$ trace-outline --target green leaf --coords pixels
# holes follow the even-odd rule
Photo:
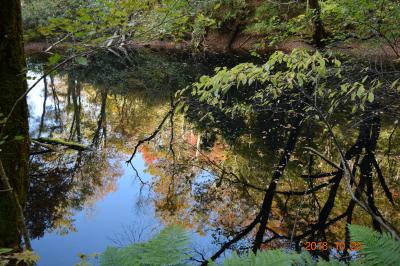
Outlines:
[[[368,95],[368,100],[371,104],[374,100],[374,94],[371,92],[369,92]]]
[[[361,82],[363,83],[367,80],[369,76],[367,74],[362,80]]]
[[[48,60],[48,64],[50,65],[54,65],[58,63],[62,58],[62,56],[60,54],[56,53],[52,55],[51,55]]]
[[[14,137],[14,140],[19,141],[24,140],[24,136],[20,135],[18,135]]]
[[[77,57],[75,60],[78,64],[86,66],[88,65],[88,60],[84,57]]]
[[[341,66],[341,62],[339,60],[335,59],[334,58],[334,63],[336,67],[340,67]]]
[[[187,112],[189,108],[188,104],[187,106],[186,104],[183,109],[184,113],[188,113]]]
[[[397,79],[393,82],[392,83],[390,87],[393,89],[395,88],[399,80],[400,79]]]
[[[361,98],[365,91],[365,88],[363,86],[359,86],[358,90],[357,91],[357,95],[360,99]]]
[[[3,254],[8,253],[12,251],[13,251],[13,249],[7,248],[0,248],[0,254]]]

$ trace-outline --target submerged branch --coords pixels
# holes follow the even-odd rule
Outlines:
[[[308,178],[313,179],[322,178],[332,176],[338,175],[336,174],[339,172],[335,171],[333,172],[327,173],[323,173],[312,175],[301,175],[302,178]]]
[[[65,141],[60,139],[42,138],[36,138],[38,139],[33,139],[31,140],[35,143],[42,144],[60,145],[68,147],[68,148],[80,151],[84,151],[89,149],[87,146],[79,143],[69,141]]]
[[[330,165],[339,170],[339,171],[343,171],[342,167],[341,167],[335,163],[333,162],[324,155],[321,153],[310,147],[305,147],[304,149],[309,151],[313,153],[318,156]],[[337,173],[336,171],[335,174]]]
[[[289,195],[287,196],[294,195],[305,195],[310,194],[319,190],[330,185],[330,184],[334,183],[336,179],[334,177],[327,182],[321,184],[305,191],[277,191],[274,193],[278,194]]]
[[[260,213],[253,221],[252,223],[251,223],[244,229],[239,233],[232,239],[224,244],[218,251],[211,256],[209,260],[213,261],[218,258],[221,254],[233,244],[240,240],[241,239],[253,230],[253,229],[258,223],[261,217]],[[204,261],[201,265],[203,266],[208,265],[208,261]]]
[[[133,159],[136,154],[138,149],[142,144],[151,140],[155,138],[162,128],[170,116],[172,116],[175,111],[176,106],[179,101],[175,102],[176,103],[171,104],[171,109],[164,117],[152,134],[145,138],[138,141],[130,158],[125,162],[127,163],[131,163]]]
[[[371,154],[371,158],[373,165],[375,168],[376,169],[379,181],[384,191],[386,196],[393,206],[395,205],[394,200],[392,194],[389,189],[387,185],[384,177],[377,161],[375,157],[375,155]]]

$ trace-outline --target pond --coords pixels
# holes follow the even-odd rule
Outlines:
[[[270,219],[260,243],[263,248],[285,247],[304,248],[306,241],[326,240],[332,248],[331,255],[335,255],[334,243],[346,241],[345,222],[371,225],[371,217],[353,204],[345,188],[340,171],[304,147],[311,147],[338,163],[338,152],[327,131],[318,123],[308,120],[298,133],[297,116],[288,107],[289,101],[277,104],[274,110],[260,109],[248,116],[231,116],[193,100],[186,115],[178,113],[172,116],[157,130],[171,108],[171,97],[178,90],[184,88],[199,79],[201,75],[213,73],[214,67],[231,66],[249,59],[239,57],[228,60],[223,56],[197,58],[184,54],[171,54],[138,50],[127,58],[119,58],[110,54],[91,57],[87,66],[71,65],[48,77],[28,95],[30,134],[33,141],[30,160],[30,183],[26,211],[26,217],[34,250],[41,256],[38,266],[71,265],[79,262],[79,254],[101,253],[109,246],[123,246],[149,239],[165,225],[180,223],[191,232],[191,247],[196,250],[191,263],[198,264],[196,260],[250,247],[257,234],[256,222],[266,210]],[[334,131],[347,152],[346,156],[355,160],[351,167],[359,167],[360,175],[368,177],[365,189],[369,192],[368,203],[396,228],[400,227],[399,198],[399,150],[400,136],[396,134],[397,122],[383,109],[379,112],[374,109],[366,116],[353,117],[344,107],[334,118]],[[373,154],[380,167],[377,173],[372,170],[367,156],[351,148],[360,146],[361,135],[369,131],[367,144],[375,143]],[[63,146],[50,146],[42,141],[49,138],[81,143],[87,148],[83,151]],[[31,58],[29,76],[38,78],[43,72],[43,65]],[[281,175],[276,170],[284,158],[284,176],[275,182],[279,186],[271,193],[271,180]],[[140,146],[132,161],[128,162],[138,142],[151,136],[155,132],[154,136]],[[249,90],[240,95],[231,96],[232,101],[245,98]],[[290,144],[291,138],[298,141]],[[224,243],[233,244],[225,248]]]
[[[169,95],[193,81],[203,73],[209,72],[220,58],[213,58],[213,62],[181,58],[177,55],[151,54],[141,51],[141,55],[134,55],[140,66],[135,69],[119,59],[109,55],[92,59],[91,65],[85,68],[75,67],[64,69],[58,74],[47,78],[37,85],[28,96],[30,131],[32,138],[57,138],[78,141],[91,147],[90,151],[83,152],[66,149],[41,154],[45,147],[39,145],[37,153],[31,157],[31,182],[27,210],[28,227],[33,238],[32,244],[35,251],[41,258],[38,266],[55,265],[73,265],[78,262],[80,254],[92,254],[102,252],[109,246],[121,246],[147,240],[167,224],[171,222],[157,211],[156,204],[160,198],[154,187],[154,182],[159,176],[153,169],[157,167],[154,162],[163,159],[162,139],[158,139],[159,146],[151,147],[150,144],[143,147],[130,164],[125,163],[132,153],[135,144],[140,138],[149,134],[168,110],[169,104]],[[207,226],[202,226],[201,233],[193,227],[191,244],[206,256],[218,247],[214,242]],[[32,79],[27,83],[32,84],[43,74],[42,63],[33,61],[28,76]],[[193,142],[198,140],[198,134],[187,126],[185,139]],[[211,173],[198,173],[196,177],[198,181],[213,178]]]

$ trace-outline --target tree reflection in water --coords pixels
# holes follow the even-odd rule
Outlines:
[[[220,247],[210,258],[215,259],[227,249],[286,247],[291,245],[298,249],[302,247],[304,241],[346,241],[348,246],[349,236],[345,228],[345,223],[371,224],[371,217],[361,210],[347,193],[339,156],[328,133],[321,124],[311,119],[305,119],[301,110],[289,112],[289,101],[284,100],[267,110],[259,110],[248,118],[243,116],[228,116],[214,107],[201,104],[192,98],[188,115],[175,114],[165,121],[164,125],[151,140],[142,144],[139,149],[153,178],[150,183],[143,182],[137,172],[137,180],[144,186],[151,186],[154,192],[153,199],[143,199],[142,204],[154,204],[157,215],[164,224],[179,223],[202,234],[212,235]],[[32,237],[41,237],[46,230],[58,228],[73,230],[70,212],[95,201],[114,189],[120,172],[111,159],[123,162],[129,157],[138,141],[151,135],[170,109],[170,97],[176,90],[184,87],[204,73],[209,73],[214,65],[228,64],[223,61],[212,62],[183,59],[178,56],[138,53],[127,63],[109,56],[91,58],[89,66],[70,67],[51,79],[49,94],[54,100],[54,107],[44,112],[40,130],[42,135],[79,141],[90,146],[90,150],[82,152],[38,153],[31,158],[31,180],[27,216]],[[335,134],[344,145],[346,159],[351,164],[357,193],[366,193],[368,206],[378,215],[398,229],[400,220],[397,208],[399,202],[399,138],[395,121],[396,113],[371,103],[361,117],[353,117],[345,112],[338,114],[334,121]],[[65,130],[53,131],[51,124],[61,125]],[[372,219],[372,224],[377,231],[381,226]],[[233,95],[239,100],[247,95]]]

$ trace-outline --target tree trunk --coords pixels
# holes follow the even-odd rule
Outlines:
[[[301,129],[302,118],[298,117],[294,123],[289,135],[284,152],[281,156],[280,161],[273,175],[270,183],[264,196],[264,199],[260,211],[260,225],[255,237],[252,252],[256,253],[259,248],[261,247],[266,230],[269,217],[271,213],[272,202],[274,198],[277,186],[278,181],[282,176],[285,169],[290,159],[292,153],[294,152],[296,143],[298,139],[298,136],[302,128]]]
[[[319,48],[323,47],[323,40],[326,36],[326,34],[321,17],[321,9],[319,4],[319,0],[309,0],[309,4],[310,8],[312,11],[313,15],[312,19],[313,27],[313,34],[312,39],[313,37],[313,43]]]
[[[27,87],[25,76],[26,66],[23,45],[21,10],[20,0],[0,0],[0,76],[1,80],[0,85],[0,112],[5,116],[9,113],[12,107],[19,97],[26,91]],[[3,163],[5,172],[10,179],[10,183],[17,195],[22,205],[24,205],[28,188],[28,164],[29,148],[28,111],[25,97],[17,105],[7,124],[1,126],[3,136],[8,136],[7,141],[1,145],[0,158]],[[18,248],[20,245],[20,238],[19,231],[17,227],[17,220],[16,209],[12,198],[9,193],[0,193],[0,247],[5,247]],[[14,140],[16,136],[23,136],[22,140]],[[0,184],[0,189],[4,189],[4,184]]]

